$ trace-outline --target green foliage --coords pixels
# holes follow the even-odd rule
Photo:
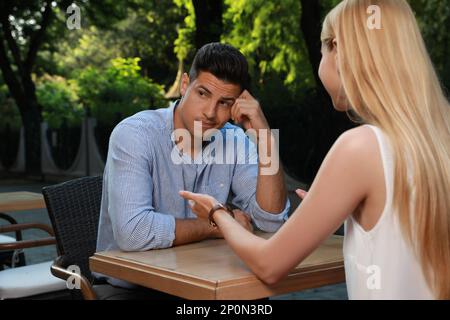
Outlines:
[[[82,71],[78,79],[79,93],[80,98],[84,106],[89,108],[93,116],[102,122],[109,123],[117,122],[117,118],[129,116],[141,110],[157,108],[162,107],[166,105],[163,95],[162,86],[156,84],[149,79],[140,76],[139,58],[116,58],[111,61],[111,65],[105,69],[101,69],[93,67],[89,67]]]
[[[184,26],[182,27],[178,27],[178,36],[174,43],[175,45],[175,52],[177,57],[180,61],[184,61],[195,49],[194,45],[195,29],[195,14],[194,7],[191,0],[174,0],[174,3],[181,9],[185,11]]]
[[[76,84],[73,80],[66,80],[65,78],[57,76],[49,76],[47,75],[37,81],[36,92],[38,101],[43,108],[43,120],[47,122],[50,128],[60,128],[64,122],[69,126],[72,127],[80,125],[84,112],[76,94],[77,89]]]
[[[0,120],[0,130],[4,128],[8,125],[12,128],[16,128],[16,129],[21,127],[21,118],[17,107],[13,99],[10,97],[8,89],[6,85],[0,82],[0,115],[1,113]]]
[[[179,7],[172,1],[154,1],[145,0],[142,6],[136,9],[130,10],[127,18],[118,24],[112,32],[112,36],[115,40],[115,45],[121,53],[117,56],[128,57],[140,57],[141,60],[139,64],[142,69],[141,73],[153,79],[158,83],[163,84],[168,87],[172,84],[177,71],[177,57],[174,51],[175,45],[174,41],[177,37],[177,28],[183,24],[183,20],[186,13],[184,9]]]
[[[91,26],[95,26],[102,30],[110,29],[116,23],[126,18],[128,13],[127,8],[132,8],[142,5],[143,0],[123,0],[119,1],[109,0],[85,0],[81,1],[65,0],[58,0],[54,1],[44,0],[22,1],[24,0],[10,0],[1,2],[0,10],[8,10],[13,36],[16,40],[23,55],[25,55],[31,38],[41,28],[42,14],[47,3],[51,3],[52,9],[51,22],[46,31],[41,50],[53,52],[58,49],[61,39],[80,33]],[[66,10],[71,3],[76,3],[80,7],[81,13],[81,30],[75,30],[69,31],[66,26]]]
[[[79,72],[89,66],[94,66],[98,68],[104,68],[108,66],[111,59],[120,56],[120,49],[115,44],[108,32],[101,31],[94,26],[85,29],[82,33],[74,32],[69,33],[65,39],[61,41],[58,50],[54,52],[42,51],[40,57],[45,61],[50,61],[55,65],[53,69],[48,71],[52,71],[60,75],[71,78],[76,78]]]
[[[447,29],[450,25],[450,0],[412,0],[411,4],[416,13],[422,33],[428,48],[430,55],[438,73],[445,87],[450,91],[450,34]]]
[[[264,82],[265,77],[274,72],[281,75],[284,79],[284,83],[294,91],[302,87],[310,87],[314,84],[312,73],[300,28],[301,6],[298,0],[271,1],[257,0],[246,1],[241,0],[224,0],[228,8],[224,15],[224,19],[227,30],[221,40],[231,44],[240,49],[249,60],[255,81]]]
[[[136,5],[125,8],[126,18],[120,21],[112,22],[107,29],[102,29],[93,24],[83,25],[81,30],[75,30],[65,33],[65,36],[57,40],[53,46],[47,46],[39,53],[40,65],[44,69],[41,73],[59,74],[70,78],[77,77],[78,72],[89,66],[100,68],[106,68],[111,60],[118,57],[140,57],[141,74],[151,78],[167,87],[171,85],[177,72],[177,57],[175,53],[175,40],[178,35],[178,29],[184,24],[183,20],[187,12],[184,6],[178,6],[172,1],[145,0],[141,1],[135,0]]]

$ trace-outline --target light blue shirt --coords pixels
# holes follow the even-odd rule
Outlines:
[[[175,219],[196,218],[187,201],[180,196],[178,191],[184,190],[211,195],[223,204],[230,198],[234,205],[250,215],[256,227],[267,232],[275,232],[287,218],[289,207],[288,199],[284,210],[278,214],[272,214],[261,209],[256,200],[256,190],[258,167],[257,162],[240,164],[238,160],[243,154],[247,160],[257,155],[253,144],[241,128],[228,123],[222,128],[224,140],[231,137],[224,130],[233,130],[235,140],[244,139],[247,145],[244,149],[237,147],[233,164],[176,164],[171,158],[175,145],[171,138],[173,130],[173,115],[176,103],[169,107],[156,110],[142,111],[120,122],[113,131],[110,138],[108,156],[104,173],[102,199],[97,244],[97,251],[117,250],[130,251],[145,251],[151,249],[171,247],[175,237]],[[206,146],[204,153],[209,153]]]

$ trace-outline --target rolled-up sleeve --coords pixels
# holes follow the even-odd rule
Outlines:
[[[237,143],[237,154],[241,153],[245,154],[245,164],[236,164],[232,181],[232,190],[234,197],[232,203],[246,212],[250,214],[255,225],[261,230],[267,232],[276,232],[287,219],[290,206],[289,198],[287,198],[284,210],[279,213],[271,213],[264,210],[260,207],[256,199],[256,192],[258,172],[258,158],[255,145],[249,140],[243,131],[239,130],[236,135],[244,135],[245,137],[239,136],[238,140],[246,139],[245,148],[241,148],[242,144]]]
[[[107,162],[108,176],[107,182],[108,202],[108,211],[111,221],[114,239],[121,250],[128,251],[143,251],[151,249],[171,247],[175,236],[175,219],[172,215],[155,211],[152,202],[153,184],[152,180],[151,163],[154,159],[149,140],[141,131],[139,126],[133,126],[125,124],[119,124],[111,135]]]

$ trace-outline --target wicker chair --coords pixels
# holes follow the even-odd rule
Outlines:
[[[44,188],[42,190],[52,224],[60,254],[51,267],[51,271],[53,275],[66,281],[71,277],[80,283],[80,290],[71,290],[73,299],[95,300],[93,299],[109,300],[152,299],[152,295],[144,288],[132,290],[114,287],[105,283],[99,283],[94,278],[89,269],[89,257],[95,254],[101,201],[102,187],[102,176],[95,176],[76,179]],[[67,268],[73,265],[78,266],[81,272],[80,276]]]

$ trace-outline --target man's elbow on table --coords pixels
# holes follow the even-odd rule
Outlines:
[[[144,244],[135,240],[132,239],[129,235],[127,236],[123,234],[124,235],[118,235],[114,238],[116,238],[116,242],[120,250],[127,252],[140,251],[144,251],[149,249],[144,248]]]
[[[171,247],[175,237],[175,220],[173,216],[155,213],[153,212],[147,213],[147,212],[134,221],[129,219],[122,221],[117,221],[113,226],[114,239],[121,250],[130,252],[135,251],[145,251],[153,249],[161,249]]]
[[[161,241],[156,241],[155,235],[148,237],[144,237],[142,233],[138,235],[138,232],[117,232],[115,235],[115,239],[118,246],[122,251],[128,252],[145,251],[153,249],[159,249],[166,248],[170,247],[170,244],[166,245],[166,246],[161,243]]]

